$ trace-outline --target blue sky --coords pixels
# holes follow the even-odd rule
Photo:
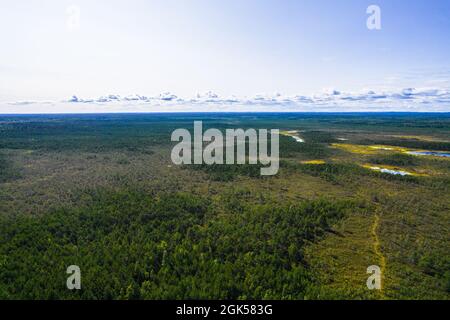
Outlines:
[[[258,101],[274,109],[286,107],[291,109],[312,108],[326,100],[326,109],[341,110],[349,105],[351,110],[392,108],[397,110],[450,111],[450,1],[442,0],[427,1],[303,0],[253,0],[239,1],[195,0],[127,1],[49,0],[7,1],[0,2],[0,35],[2,46],[0,53],[0,112],[68,111],[134,111],[134,101],[140,102],[139,110],[162,108],[168,100],[180,110],[201,108],[208,101],[208,108],[219,103],[222,109],[229,101],[235,101],[234,109],[250,105],[257,110]],[[381,30],[368,30],[366,8],[373,3],[381,8]],[[80,9],[79,26],[69,27],[71,5]],[[177,99],[158,99],[164,91],[173,93]],[[115,106],[101,97],[120,94],[120,99],[111,99]],[[76,101],[61,103],[74,95],[78,97]],[[134,99],[134,94],[145,95],[146,99]],[[197,93],[210,92],[214,93],[197,97]],[[301,102],[311,99],[306,107]],[[371,99],[381,94],[385,98]],[[305,98],[294,100],[298,95]]]

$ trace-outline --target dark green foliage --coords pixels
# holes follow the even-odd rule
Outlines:
[[[264,167],[260,164],[240,164],[226,165],[214,164],[210,165],[204,164],[198,165],[192,164],[194,165],[185,165],[184,168],[189,168],[195,170],[200,170],[206,172],[211,180],[217,181],[221,181],[225,182],[227,181],[231,181],[240,176],[245,176],[253,178],[262,178],[260,171],[261,167]]]
[[[130,115],[124,118],[112,115],[104,116],[98,115],[70,116],[60,119],[64,116],[55,115],[54,117],[48,116],[36,116],[29,119],[24,116],[18,119],[0,125],[0,148],[41,150],[46,151],[68,151],[72,150],[92,152],[101,152],[113,150],[148,152],[150,147],[169,143],[172,126],[158,124],[158,117],[147,119],[143,121],[139,121],[136,116]]]
[[[300,171],[311,175],[320,177],[328,181],[336,183],[340,183],[340,177],[344,176],[355,175],[363,175],[367,172],[362,168],[356,165],[352,164],[300,164],[299,167]]]
[[[418,262],[418,266],[422,269],[424,273],[431,275],[439,274],[444,275],[446,271],[450,270],[450,260],[443,254],[439,254],[435,253],[433,254],[429,253],[425,253],[425,254],[421,256]]]
[[[250,208],[242,208],[239,213],[215,215],[206,199],[184,194],[168,194],[152,197],[139,192],[126,191],[118,193],[92,192],[90,205],[77,209],[62,209],[40,217],[20,217],[10,220],[3,219],[0,224],[0,292],[1,298],[42,299],[124,299],[141,298],[154,299],[175,298],[247,298],[251,299],[274,298],[301,299],[313,283],[302,257],[302,248],[306,243],[319,237],[353,205],[347,202],[307,201],[296,204],[254,206]],[[66,268],[72,264],[80,266],[82,274],[82,291],[70,291],[65,287],[67,277]]]
[[[300,164],[287,161],[280,161],[281,168],[285,168],[288,172],[291,170],[296,170],[310,175],[319,177],[336,184],[344,184],[348,181],[357,181],[361,176],[370,177],[378,177],[387,180],[411,183],[427,183],[425,179],[420,179],[414,176],[408,176],[394,175],[370,170],[355,164],[343,163],[310,164]]]
[[[315,159],[319,158],[320,159],[330,156],[333,152],[326,144],[307,141],[303,143],[296,142],[292,137],[284,136],[280,136],[280,157],[285,158],[294,157],[299,155],[305,158]]]
[[[420,160],[415,156],[410,155],[406,154],[394,153],[396,154],[392,154],[372,157],[369,160],[370,163],[378,164],[382,164],[396,166],[415,166],[419,164]]]
[[[335,138],[335,134],[329,133],[331,132],[319,131],[305,131],[301,133],[301,135],[307,142],[312,143],[328,143],[328,144],[337,142],[340,141]]]
[[[422,272],[429,276],[437,277],[439,279],[440,285],[446,293],[450,293],[450,263],[449,256],[445,253],[439,253],[431,251],[423,254],[420,258],[418,262],[418,266],[422,269]]]
[[[20,175],[18,170],[10,160],[4,155],[0,153],[0,183],[16,179],[21,176]]]

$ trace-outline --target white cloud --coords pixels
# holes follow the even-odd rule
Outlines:
[[[37,110],[45,110],[45,105],[53,105],[50,109],[56,112],[131,112],[186,111],[246,111],[344,111],[387,111],[450,112],[450,89],[434,88],[405,88],[393,91],[384,91],[368,90],[361,92],[344,92],[334,89],[328,89],[322,93],[310,96],[304,95],[283,95],[279,93],[269,94],[261,94],[250,97],[239,97],[235,96],[223,97],[211,91],[193,96],[183,98],[169,92],[165,92],[155,96],[146,96],[135,94],[124,96],[112,94],[95,98],[82,98],[75,95],[68,99],[60,102],[38,101],[19,101],[0,104],[0,113],[27,112],[34,105],[41,106]]]

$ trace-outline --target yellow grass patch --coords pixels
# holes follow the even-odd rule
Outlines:
[[[380,151],[385,151],[406,152],[411,150],[406,148],[396,146],[382,145],[368,145],[370,146],[362,145],[351,144],[339,143],[334,143],[330,146],[337,148],[353,153],[364,154],[375,154],[379,152]]]
[[[280,133],[281,135],[290,136],[297,134],[299,132],[296,130],[284,130],[280,131]]]
[[[334,143],[330,145],[332,146],[332,147],[344,150],[352,153],[365,154],[375,154],[378,152],[374,149],[372,149],[367,146],[351,144],[338,143]]]
[[[384,151],[388,151],[405,152],[410,150],[407,148],[400,147],[396,146],[382,145],[374,145],[370,146],[367,146],[371,149]]]
[[[313,164],[320,165],[318,164],[323,164],[327,163],[323,160],[309,160],[307,161],[301,161],[302,164]]]

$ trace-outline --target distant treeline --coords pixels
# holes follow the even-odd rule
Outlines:
[[[135,122],[131,123],[125,118],[121,120],[84,120],[86,121],[75,120],[39,122],[37,118],[34,122],[21,122],[4,124],[0,124],[0,149],[20,149],[50,151],[74,151],[99,152],[119,150],[122,151],[145,151],[154,146],[170,143],[170,133],[173,126],[169,123],[149,123]]]

